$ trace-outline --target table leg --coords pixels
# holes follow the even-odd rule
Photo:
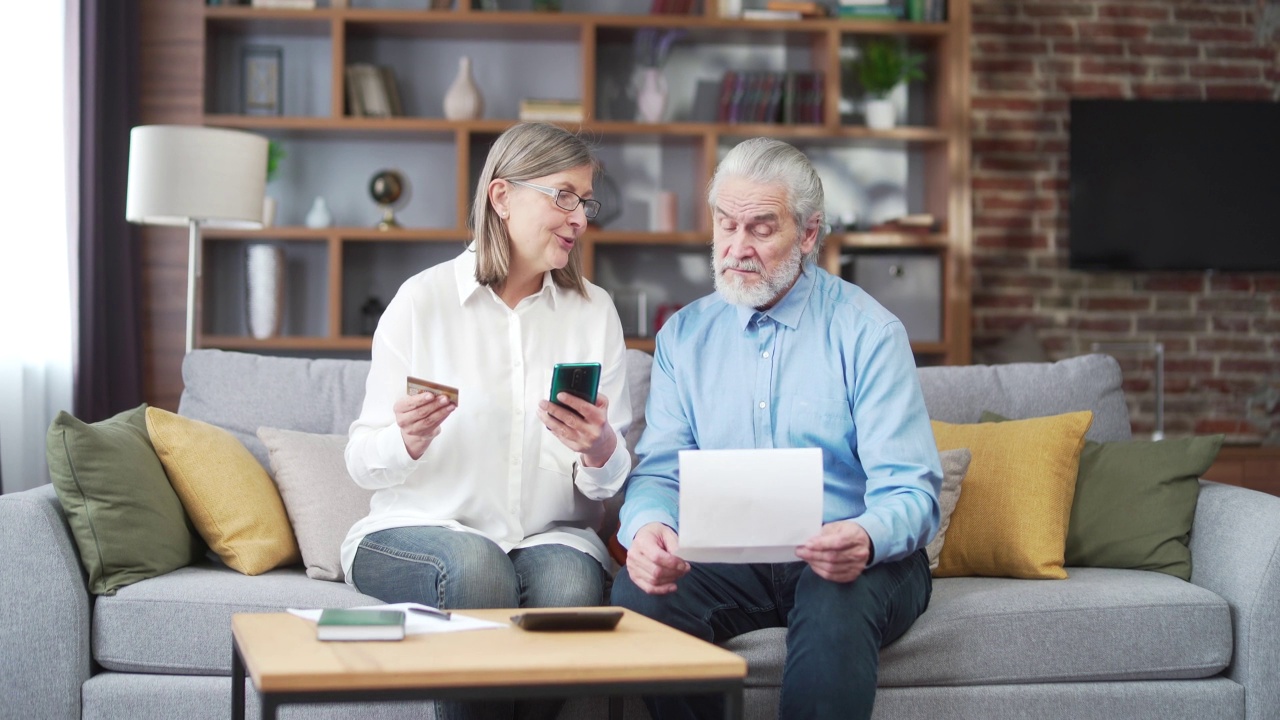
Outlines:
[[[624,697],[620,696],[609,696],[608,701],[608,716],[609,720],[623,720],[624,709]]]
[[[245,712],[245,669],[238,645],[233,635],[232,660],[231,668],[232,672],[232,705],[231,712],[232,720],[244,720]]]
[[[725,692],[724,701],[724,716],[725,720],[742,720],[744,708],[743,705],[744,698],[743,697],[744,690],[742,684]]]
[[[260,693],[262,710],[261,715],[262,720],[277,720],[277,716],[279,704],[275,697],[269,694],[264,693]]]

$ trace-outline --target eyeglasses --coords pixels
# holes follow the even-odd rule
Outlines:
[[[581,205],[587,218],[596,218],[601,208],[601,203],[593,199],[584,199],[571,191],[544,186],[517,180],[509,180],[514,184],[530,188],[553,197],[557,206],[566,211],[573,211]]]

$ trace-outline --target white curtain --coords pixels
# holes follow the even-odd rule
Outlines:
[[[77,224],[76,168],[78,164],[78,0],[40,0],[5,9],[12,16],[0,26],[0,67],[6,68],[3,130],[0,135],[0,214],[5,230],[0,236],[0,484],[5,493],[23,490],[49,482],[44,446],[47,429],[56,412],[72,408],[72,242]]]

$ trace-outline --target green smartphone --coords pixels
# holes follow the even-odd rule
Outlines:
[[[559,393],[565,392],[583,399],[595,405],[601,369],[600,363],[591,363],[562,363],[554,365],[550,393],[550,401],[562,406],[568,407],[556,400]]]

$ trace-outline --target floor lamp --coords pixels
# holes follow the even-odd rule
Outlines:
[[[186,317],[186,353],[194,348],[196,296],[201,272],[201,226],[242,229],[262,228],[268,148],[268,139],[246,132],[196,126],[152,125],[131,129],[126,210],[126,219],[130,222],[148,225],[187,226],[189,231],[188,283]]]

